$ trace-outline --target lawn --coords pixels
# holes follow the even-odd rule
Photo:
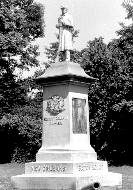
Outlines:
[[[19,164],[14,163],[10,164],[0,164],[0,190],[15,190],[15,189],[12,185],[10,180],[11,178],[11,176],[16,175],[18,175],[24,173],[24,164]]]
[[[113,172],[117,172],[122,174],[123,179],[122,180],[123,187],[122,190],[133,190],[133,167],[127,166],[123,166],[121,167],[109,167],[109,170]]]
[[[18,164],[15,163],[11,164],[0,164],[0,190],[15,190],[10,181],[11,176],[20,174],[24,173],[24,164]],[[133,167],[127,166],[124,166],[120,167],[109,167],[109,171],[111,171],[121,173],[123,174],[123,190],[133,190]]]

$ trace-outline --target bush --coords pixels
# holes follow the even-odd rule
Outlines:
[[[15,115],[9,114],[5,115],[0,121],[1,132],[2,130],[3,132],[4,133],[0,133],[1,134],[1,138],[3,142],[2,145],[4,145],[4,149],[6,149],[8,146],[8,159],[4,160],[0,160],[2,162],[16,161],[18,162],[25,161],[29,161],[34,160],[35,156],[37,151],[41,145],[41,136],[42,126],[41,128],[42,122],[40,118],[37,119],[32,116],[27,115],[23,116],[22,114],[24,113],[19,113],[17,114],[13,114]],[[2,137],[3,135],[4,139]],[[5,159],[5,157],[2,158]]]

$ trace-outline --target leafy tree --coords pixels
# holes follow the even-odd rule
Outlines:
[[[126,26],[122,23],[121,28],[117,33],[119,37],[118,39],[115,39],[107,45],[103,43],[102,38],[93,40],[88,43],[86,48],[82,51],[82,58],[83,56],[82,64],[86,71],[91,75],[99,79],[96,83],[90,86],[89,91],[89,102],[91,107],[90,111],[91,111],[90,117],[92,138],[92,144],[94,145],[100,156],[105,157],[109,160],[112,160],[115,164],[132,164],[131,143],[132,125],[133,118],[132,113],[133,107],[132,109],[133,102],[132,98],[133,90],[133,84],[132,75],[133,71],[132,67],[133,47],[133,24]],[[127,11],[127,19],[133,18],[133,6],[128,4],[124,5]],[[118,157],[121,156],[121,163]]]
[[[3,156],[0,161],[8,162],[12,159],[22,159],[17,157],[17,155],[24,156],[28,155],[31,151],[31,155],[27,156],[27,160],[34,156],[40,140],[41,131],[40,129],[41,123],[42,103],[41,105],[40,100],[42,101],[41,95],[36,98],[32,101],[27,95],[29,85],[29,79],[22,81],[21,79],[17,80],[14,74],[15,69],[28,69],[30,65],[31,67],[39,65],[36,57],[38,54],[38,47],[31,44],[35,39],[44,35],[44,28],[43,13],[44,11],[42,5],[36,3],[32,0],[1,0],[0,3],[0,135],[1,143],[3,152],[2,154]],[[31,86],[35,85],[34,84],[33,79],[32,82]],[[5,153],[5,149],[7,149],[7,154]],[[3,141],[4,143],[4,148],[3,150]],[[6,139],[6,143],[4,140]]]
[[[112,76],[113,75],[110,76],[109,74],[112,68],[111,67],[111,57],[106,44],[104,44],[103,40],[100,36],[100,38],[96,38],[92,41],[87,42],[87,47],[81,51],[82,55],[82,59],[81,64],[85,70],[87,74],[96,78],[96,82],[90,85],[88,91],[89,98],[90,112],[91,135],[91,142],[94,146],[97,151],[99,151],[104,144],[107,143],[105,139],[105,133],[106,135],[108,129],[106,125],[107,130],[104,128],[108,113],[110,108],[109,109],[110,96],[107,88]]]
[[[39,64],[36,58],[38,54],[37,50],[37,46],[30,45],[37,37],[43,36],[44,26],[42,27],[43,20],[42,19],[42,12],[43,14],[42,6],[33,2],[33,0],[1,0],[0,3],[0,85],[0,98],[2,103],[1,106],[3,113],[6,112],[10,112],[10,108],[12,108],[16,102],[19,104],[18,99],[21,99],[21,93],[22,93],[21,89],[19,94],[18,92],[18,88],[20,89],[20,85],[16,82],[16,78],[14,72],[16,68],[23,69],[28,69],[29,66],[35,66]],[[8,110],[9,107],[9,111]]]
[[[1,159],[0,157],[0,162],[2,163],[14,161],[20,162],[21,161],[30,161],[34,159],[37,152],[41,145],[42,122],[42,108],[43,96],[42,92],[39,92],[34,98],[28,97],[27,98],[26,104],[22,106],[17,106],[12,109],[11,113],[5,114],[0,121],[0,134],[1,150],[3,153]],[[6,152],[3,150],[7,150]]]
[[[5,152],[3,153],[1,159],[0,157],[0,162],[23,161],[29,161],[35,159],[35,154],[36,156],[37,151],[40,147],[41,143],[41,130],[42,132],[41,125],[41,119],[37,119],[32,116],[28,115],[29,114],[23,115],[24,114],[19,112],[19,114],[8,114],[4,116],[0,122],[0,126],[2,126],[3,130],[0,134],[1,140],[2,140],[1,143],[4,143],[4,147],[1,149],[3,150],[3,148],[6,149],[7,152]],[[24,109],[20,111],[23,111],[24,113]],[[4,139],[1,137],[5,137]]]
[[[117,33],[119,37],[118,39],[114,39],[113,41],[108,44],[108,47],[112,53],[112,58],[116,61],[119,66],[120,64],[119,71],[119,81],[117,82],[118,86],[119,93],[118,97],[119,101],[114,102],[113,109],[113,117],[118,130],[119,130],[119,137],[118,135],[119,140],[117,151],[121,157],[124,163],[132,164],[132,160],[133,158],[131,152],[132,149],[131,144],[132,144],[131,139],[132,139],[131,135],[133,131],[132,127],[133,117],[132,113],[133,107],[133,100],[132,96],[133,92],[133,82],[132,78],[133,68],[132,62],[133,62],[133,26],[132,22],[131,24],[127,26],[122,23],[121,24],[121,28]],[[127,19],[132,19],[133,17],[133,7],[129,4],[123,4],[123,5],[127,12]]]
[[[125,49],[127,53],[127,49],[122,47],[119,43],[122,39],[115,39],[107,45],[103,43],[102,38],[96,38],[92,41],[88,42],[87,46],[88,47],[82,50],[82,65],[88,74],[98,79],[94,84],[90,85],[88,92],[89,96],[90,112],[91,136],[91,141],[93,145],[97,151],[100,157],[105,158],[116,164],[120,164],[120,160],[118,159],[118,155],[121,155],[121,163],[129,163],[129,155],[130,141],[124,141],[124,132],[126,132],[126,136],[128,139],[128,135],[132,133],[131,127],[132,99],[132,84],[131,73],[129,72],[131,69],[129,65],[130,63],[130,59],[126,54],[124,51]],[[124,120],[128,123],[128,129],[126,124]],[[128,143],[128,148],[126,147]]]

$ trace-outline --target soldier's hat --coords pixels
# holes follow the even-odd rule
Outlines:
[[[68,10],[68,7],[65,5],[61,5],[61,9],[65,9]]]

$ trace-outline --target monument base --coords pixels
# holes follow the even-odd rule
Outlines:
[[[12,177],[12,180],[15,185],[15,187],[21,190],[43,190],[47,189],[52,190],[68,190],[72,189],[73,190],[77,190],[86,189],[87,186],[89,190],[89,186],[90,186],[94,183],[98,182],[99,183],[102,190],[115,190],[122,189],[122,183],[121,174],[113,173],[109,172],[107,173],[96,173],[94,174],[90,173],[89,175],[77,176],[69,174],[63,174],[54,175],[48,174],[50,175],[38,174],[27,174],[15,176]]]
[[[122,175],[117,173],[108,172],[108,168],[107,163],[106,161],[102,161],[94,160],[95,161],[81,162],[69,162],[61,161],[63,162],[58,161],[48,162],[49,161],[43,162],[33,162],[25,164],[25,174],[16,176],[13,176],[11,179],[15,186],[17,188],[21,190],[43,190],[47,189],[52,190],[65,190],[69,189],[76,190],[81,190],[89,189],[89,186],[94,185],[92,184],[98,183],[102,189],[103,190],[117,190],[122,188]],[[90,189],[94,189],[95,188],[90,188]]]

